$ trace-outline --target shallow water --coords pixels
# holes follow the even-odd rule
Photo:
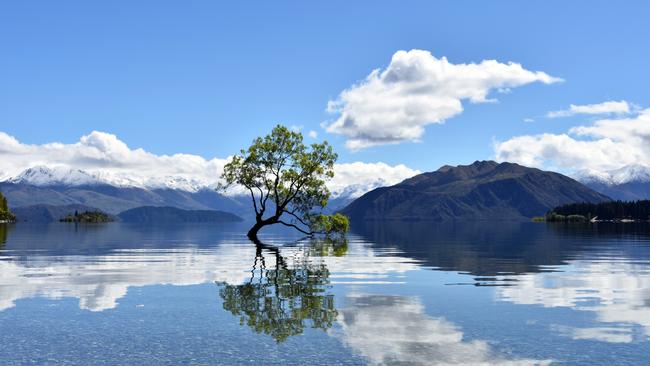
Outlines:
[[[650,355],[650,227],[646,225],[559,225],[527,223],[477,223],[445,224],[392,222],[355,227],[345,243],[303,240],[291,233],[271,230],[262,237],[262,247],[246,240],[243,225],[136,226],[123,224],[91,225],[0,225],[0,280],[0,365],[49,364],[58,365],[275,364],[510,364],[517,365],[540,364],[647,364]]]

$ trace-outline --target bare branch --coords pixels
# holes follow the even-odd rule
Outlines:
[[[314,235],[314,233],[310,231],[306,231],[299,227],[293,224],[287,223],[283,221],[279,220],[277,222],[286,226],[291,227],[307,235],[312,236]]]

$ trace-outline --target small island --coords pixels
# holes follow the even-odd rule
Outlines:
[[[77,223],[103,223],[112,222],[115,220],[107,214],[100,211],[87,211],[80,213],[75,210],[75,213],[67,216],[59,220],[60,222]]]
[[[10,210],[8,206],[8,202],[5,196],[1,193],[0,194],[0,223],[12,223],[16,221],[16,217]]]

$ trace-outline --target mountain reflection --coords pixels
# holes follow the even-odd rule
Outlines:
[[[361,235],[368,241],[373,242],[376,248],[395,248],[405,255],[418,260],[423,264],[437,269],[471,274],[477,276],[477,284],[493,280],[500,275],[514,275],[547,271],[549,267],[567,264],[569,260],[586,253],[597,253],[614,240],[645,241],[650,240],[650,224],[635,224],[625,225],[601,223],[597,225],[577,225],[518,222],[457,222],[445,223],[386,221],[384,222],[362,222],[352,227],[354,232]],[[630,254],[635,258],[643,257],[650,258],[650,252],[641,250]],[[634,251],[633,246],[624,249]]]
[[[334,306],[334,297],[328,290],[330,272],[324,262],[311,260],[312,256],[333,254],[343,255],[347,249],[347,240],[333,241],[329,239],[312,240],[305,248],[300,256],[294,255],[291,259],[284,258],[278,248],[257,243],[255,259],[251,271],[251,278],[243,284],[235,285],[222,283],[219,293],[223,301],[223,308],[239,318],[241,323],[247,325],[258,333],[269,334],[279,343],[291,336],[302,334],[307,322],[311,328],[326,330],[330,328],[336,320],[338,313]],[[265,251],[270,253],[274,263],[267,265]]]
[[[236,286],[250,282],[253,260],[261,261],[260,252],[236,227],[230,229],[211,225],[181,225],[169,228],[137,227],[116,224],[105,227],[86,228],[62,225],[35,228],[18,224],[10,234],[7,243],[0,253],[0,311],[14,307],[18,300],[37,297],[50,299],[77,298],[81,309],[98,312],[118,307],[120,299],[126,295],[130,288],[157,285],[195,285],[214,282]],[[281,258],[290,258],[293,264],[286,269],[318,270],[320,263],[328,270],[326,280],[339,284],[384,284],[393,282],[390,276],[418,269],[418,262],[396,255],[382,256],[368,243],[358,241],[334,245],[330,242],[318,241],[283,247],[290,240],[283,236],[267,237],[268,242],[277,245],[282,252]],[[275,269],[276,253],[265,248],[261,253],[267,269]],[[274,272],[280,280],[295,281],[300,277],[283,271],[283,266]],[[300,258],[310,260],[308,268],[298,262]]]

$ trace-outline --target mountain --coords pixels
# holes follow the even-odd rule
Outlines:
[[[521,220],[544,214],[549,210],[562,204],[576,202],[600,202],[610,200],[607,196],[601,194],[564,175],[523,166],[511,163],[497,163],[493,161],[477,161],[470,165],[456,167],[444,166],[436,171],[417,175],[393,186],[375,189],[363,195],[341,210],[354,220],[378,220],[382,219],[397,220]]]
[[[628,201],[650,199],[650,167],[642,165],[629,165],[618,169],[604,172],[592,171],[581,171],[576,174],[576,178],[585,185],[597,191],[614,199]]]
[[[251,209],[243,197],[227,197],[215,191],[206,189],[195,192],[169,189],[149,189],[134,187],[119,187],[103,184],[74,186],[60,185],[38,186],[20,183],[1,182],[0,189],[8,199],[11,207],[13,208],[43,204],[56,206],[76,204],[94,207],[108,213],[115,214],[133,208],[143,206],[172,206],[187,209],[218,209],[238,213],[244,213]]]
[[[124,188],[163,189],[180,190],[190,192],[196,192],[205,189],[214,189],[216,185],[194,179],[187,178],[179,176],[166,176],[155,179],[151,178],[145,179],[136,179],[135,177],[122,174],[99,171],[97,172],[89,172],[62,166],[46,167],[48,166],[36,166],[27,169],[16,176],[5,180],[6,183],[22,184],[42,187],[51,186],[82,186],[105,185]]]
[[[43,223],[56,222],[69,215],[74,215],[75,211],[80,213],[83,212],[93,212],[99,210],[93,207],[77,204],[64,205],[60,206],[42,204],[26,206],[15,208],[13,211],[19,222]]]
[[[40,205],[56,206],[79,205],[92,207],[111,214],[142,206],[171,206],[184,209],[203,210],[211,210],[215,209],[244,214],[251,210],[245,196],[230,197],[219,193],[210,187],[182,177],[165,177],[157,181],[137,182],[125,177],[103,173],[89,173],[81,170],[64,167],[53,167],[35,166],[24,171],[15,177],[11,177],[0,183],[0,189],[8,199],[12,208]]]
[[[141,180],[110,172],[98,171],[92,172],[61,166],[48,167],[44,166],[36,166],[25,170],[16,176],[6,177],[4,181],[0,181],[0,190],[8,197],[11,208],[38,205],[63,206],[75,204],[93,207],[111,214],[116,214],[129,209],[144,206],[167,206],[190,210],[221,210],[234,213],[240,216],[247,217],[253,215],[249,196],[242,194],[221,194],[214,189],[215,184],[178,176],[171,176]],[[339,186],[332,190],[332,196],[325,211],[332,212],[340,210],[353,200],[369,190],[387,184],[383,177],[377,179],[347,186]]]
[[[173,207],[160,207],[146,206],[128,210],[119,214],[118,216],[122,222],[137,223],[199,223],[234,222],[244,220],[238,216],[227,212],[212,210],[184,210]]]

